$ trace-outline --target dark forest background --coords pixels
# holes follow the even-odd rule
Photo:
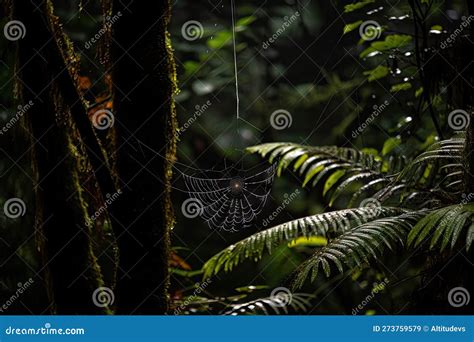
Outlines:
[[[48,248],[48,235],[60,245],[63,226],[38,234],[37,207],[48,204],[35,194],[35,170],[32,166],[31,143],[40,139],[28,120],[29,114],[0,137],[0,205],[10,198],[21,198],[27,206],[25,215],[15,219],[0,214],[0,305],[31,278],[33,284],[7,308],[5,314],[88,313],[146,313],[215,314],[238,311],[240,304],[250,303],[243,312],[261,313],[255,303],[270,296],[273,288],[288,287],[297,267],[328,241],[323,239],[280,244],[271,255],[264,253],[261,261],[246,260],[229,272],[220,272],[207,285],[200,271],[206,261],[225,248],[261,230],[302,217],[349,207],[338,200],[331,205],[322,191],[324,185],[300,187],[304,177],[289,169],[276,178],[267,205],[252,226],[234,233],[213,230],[201,219],[183,216],[181,205],[188,197],[180,172],[191,173],[196,169],[221,169],[233,163],[247,168],[269,165],[260,156],[246,152],[245,148],[267,142],[287,142],[315,146],[332,145],[351,148],[379,157],[413,158],[438,141],[465,134],[449,126],[448,114],[457,108],[472,114],[472,42],[470,25],[446,49],[440,46],[474,12],[467,1],[360,1],[360,8],[347,10],[352,1],[281,0],[236,2],[236,47],[241,119],[237,124],[231,5],[230,1],[177,1],[171,4],[171,18],[168,28],[174,56],[178,91],[173,95],[177,121],[170,117],[173,107],[142,131],[144,140],[157,145],[176,139],[176,152],[171,148],[164,153],[176,163],[173,168],[146,151],[142,160],[119,163],[122,157],[110,153],[110,165],[117,162],[122,171],[103,181],[97,176],[99,186],[116,183],[122,174],[140,189],[130,200],[127,194],[112,205],[111,214],[88,234],[102,271],[102,280],[89,288],[83,297],[80,289],[67,289],[53,301],[50,292],[78,266],[74,251],[55,260],[53,270],[44,270],[44,248]],[[56,86],[49,93],[64,92],[52,107],[33,106],[36,115],[42,115],[42,109],[66,108],[75,90],[89,106],[84,117],[104,108],[127,116],[116,115],[119,139],[127,139],[127,127],[135,127],[174,90],[172,63],[164,65],[161,59],[166,52],[163,20],[147,37],[147,41],[128,53],[123,52],[161,11],[166,13],[165,4],[129,7],[116,0],[111,17],[119,8],[123,15],[111,27],[116,40],[90,44],[90,39],[101,30],[110,1],[51,1],[60,25],[41,29],[47,15],[48,4],[36,11],[27,0],[3,7],[1,28],[14,16],[27,17],[25,39],[18,42],[0,39],[0,126],[4,126],[17,111],[20,95],[33,91],[27,77],[42,77],[51,71]],[[296,291],[305,295],[304,309],[291,307],[289,312],[317,314],[349,314],[378,289],[357,314],[458,313],[446,301],[447,292],[457,284],[445,278],[454,273],[461,275],[464,288],[472,284],[472,250],[461,255],[455,250],[440,261],[434,251],[397,249],[395,254],[348,272],[319,277]],[[165,199],[148,212],[150,220],[159,215],[157,227],[166,227],[170,238],[166,256],[153,244],[148,265],[138,258],[119,264],[120,255],[140,255],[131,237],[117,240],[116,221],[133,223],[140,206],[170,189],[174,220]],[[42,31],[60,41],[63,31],[69,38],[78,59],[67,67],[76,67],[73,91],[64,75],[55,80],[53,67],[61,58],[53,51],[19,80],[13,77],[27,51],[21,44],[41,38]],[[63,184],[85,176],[80,174],[70,179],[50,179],[44,195],[59,206],[71,184]],[[100,309],[85,303],[98,285],[114,289],[115,303]],[[359,26],[368,20],[379,22],[379,52],[359,35]],[[140,59],[147,50],[157,51],[150,64],[162,73],[141,83],[135,59],[146,64],[147,58]],[[281,130],[272,128],[269,116],[279,109],[291,113],[292,127]],[[98,208],[109,191],[100,193],[92,180],[84,198],[90,208]],[[155,285],[168,275],[166,270],[154,269],[155,257],[169,260],[169,286],[158,293]],[[473,189],[469,176],[464,177],[464,187],[449,199],[458,204]],[[102,149],[114,149],[114,138],[102,131],[94,131]],[[193,39],[186,39],[182,29],[191,21],[197,21],[202,28]],[[159,229],[147,233],[145,218],[138,229],[140,242],[152,241]],[[137,165],[150,161],[148,172],[132,175]],[[262,224],[277,209],[278,214],[267,227]],[[283,210],[278,209],[287,197],[297,193]],[[270,44],[267,40],[283,27],[284,31]],[[372,117],[361,135],[353,133]],[[473,164],[467,148],[463,153],[468,165]],[[73,133],[68,143],[80,147]],[[124,156],[140,149],[132,144]],[[414,14],[414,9],[424,16],[420,22]],[[396,41],[392,47],[386,39],[390,35]],[[91,174],[90,165],[80,171]],[[153,298],[141,301],[149,291]],[[157,177],[166,182],[153,185]],[[49,143],[55,147],[54,133]],[[131,274],[121,268],[128,265]],[[65,207],[64,216],[72,215]],[[61,46],[68,51],[68,41]],[[116,61],[119,66],[108,69]]]

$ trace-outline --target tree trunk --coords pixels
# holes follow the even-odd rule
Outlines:
[[[71,89],[71,81],[68,67],[64,61],[61,48],[66,48],[64,37],[57,36],[53,26],[58,23],[52,15],[52,4],[47,0],[37,6],[28,0],[15,0],[12,10],[13,19],[22,21],[26,28],[26,36],[19,41],[17,70],[17,96],[22,104],[33,102],[25,117],[28,122],[32,139],[33,166],[36,182],[36,227],[38,234],[38,248],[42,255],[44,264],[41,270],[45,273],[48,292],[51,300],[51,312],[62,314],[89,314],[110,312],[108,308],[95,305],[92,299],[93,291],[103,285],[100,269],[93,253],[90,239],[91,231],[82,184],[80,184],[80,172],[90,172],[90,167],[85,156],[81,155],[76,125],[72,119],[72,114],[82,108],[82,103],[66,101],[62,94]]]
[[[113,4],[113,13],[122,15],[113,28],[112,55],[111,61],[114,86],[114,108],[117,143],[116,159],[120,184],[123,193],[113,206],[111,215],[118,240],[120,252],[118,287],[118,314],[164,314],[168,308],[168,287],[169,281],[168,266],[169,232],[174,222],[170,193],[171,168],[175,152],[175,139],[176,121],[172,96],[175,89],[175,69],[167,29],[170,13],[170,6],[167,0],[152,1],[116,0]]]

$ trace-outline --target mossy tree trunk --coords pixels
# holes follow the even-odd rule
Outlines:
[[[66,65],[61,50],[66,42],[55,31],[59,26],[56,18],[52,16],[52,4],[46,0],[37,6],[28,0],[15,0],[11,11],[13,19],[21,21],[27,29],[26,36],[18,42],[18,62],[16,67],[17,83],[17,96],[22,104],[32,101],[33,105],[25,116],[29,126],[31,137],[36,197],[36,226],[38,237],[38,248],[43,258],[42,274],[46,279],[47,288],[51,301],[51,312],[63,314],[89,314],[110,312],[108,308],[95,306],[92,299],[93,291],[103,285],[100,269],[92,249],[90,237],[91,233],[83,190],[79,175],[86,164],[80,158],[77,143],[77,127],[72,118],[73,113],[83,108],[81,103],[77,101],[72,103],[65,100],[64,93],[71,95],[71,76],[69,72],[71,65]]]
[[[117,143],[116,159],[120,186],[123,193],[113,206],[111,215],[120,250],[119,276],[117,286],[118,314],[162,314],[168,310],[168,288],[169,278],[168,269],[169,231],[174,222],[170,195],[171,163],[174,158],[175,146],[174,131],[176,127],[173,101],[172,96],[175,89],[175,72],[167,29],[170,13],[170,6],[167,0],[151,1],[113,0],[113,12],[121,15],[119,20],[114,24],[111,61],[114,87],[114,108]]]

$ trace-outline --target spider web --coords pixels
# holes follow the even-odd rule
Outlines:
[[[201,218],[205,220],[211,229],[223,230],[233,232],[249,227],[262,210],[270,193],[276,170],[276,164],[273,165],[264,170],[253,175],[240,175],[230,176],[220,173],[221,178],[206,178],[195,175],[192,176],[183,174],[185,184],[189,195],[199,207],[199,213]]]

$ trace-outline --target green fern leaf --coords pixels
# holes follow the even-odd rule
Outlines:
[[[322,236],[327,237],[340,235],[352,227],[358,226],[382,217],[398,215],[406,211],[400,208],[380,207],[374,212],[373,208],[368,208],[362,207],[335,211],[306,217],[282,224],[257,233],[228,247],[211,258],[203,265],[204,279],[208,278],[222,270],[229,271],[236,265],[247,259],[259,260],[265,251],[270,254],[275,247],[291,241],[299,237]]]

